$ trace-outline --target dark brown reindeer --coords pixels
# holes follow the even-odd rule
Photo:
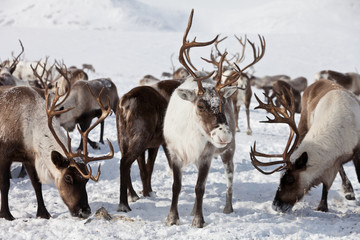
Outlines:
[[[152,86],[142,86],[136,87],[131,90],[122,97],[119,102],[116,116],[117,124],[118,141],[122,157],[120,163],[120,199],[118,211],[126,212],[131,211],[128,201],[128,189],[131,201],[135,201],[139,198],[132,186],[130,175],[130,169],[133,162],[137,160],[140,169],[140,173],[143,186],[143,196],[149,196],[152,191],[151,184],[151,178],[155,161],[160,144],[166,152],[163,134],[163,123],[166,110],[169,99],[172,93],[180,84],[177,80],[163,80]],[[145,156],[146,150],[148,153],[148,158],[145,164]]]
[[[20,86],[11,88],[0,95],[0,119],[2,126],[0,129],[0,180],[1,204],[0,217],[9,220],[15,219],[10,212],[8,201],[8,195],[10,183],[10,167],[13,162],[22,162],[25,166],[35,191],[38,205],[36,217],[51,218],[45,206],[42,195],[42,184],[54,183],[59,191],[61,197],[68,208],[72,216],[86,218],[91,212],[88,202],[86,188],[86,184],[89,179],[97,181],[100,174],[100,168],[95,178],[92,174],[91,168],[86,165],[90,162],[105,159],[109,159],[113,157],[113,150],[109,141],[111,151],[109,155],[102,157],[89,157],[85,148],[84,153],[78,152],[74,154],[71,150],[71,141],[70,137],[66,138],[62,131],[58,122],[54,117],[71,109],[66,109],[59,111],[55,110],[57,102],[61,96],[56,93],[51,104],[46,89],[45,92],[45,101],[34,89],[24,86]],[[88,133],[100,122],[98,121],[85,132],[81,133],[86,144]],[[110,108],[106,109],[101,106],[102,110],[102,117],[98,120],[102,120],[107,117],[111,110]],[[78,161],[82,158],[82,162]]]
[[[232,104],[230,98],[237,88],[228,86],[233,82],[221,84],[222,68],[222,64],[226,56],[226,52],[221,58],[219,62],[218,71],[214,81],[210,76],[214,73],[209,74],[202,72],[194,72],[188,64],[186,54],[189,48],[206,46],[215,42],[217,37],[211,41],[205,42],[187,41],[187,36],[191,27],[193,14],[193,9],[189,19],[188,25],[183,38],[183,44],[180,49],[179,58],[181,64],[190,72],[191,76],[175,90],[170,99],[166,113],[164,123],[164,135],[170,157],[170,166],[173,172],[172,201],[169,213],[166,220],[167,225],[179,224],[178,202],[181,189],[182,175],[183,168],[188,164],[196,164],[198,171],[198,177],[195,189],[196,197],[192,213],[194,217],[192,225],[200,228],[204,226],[204,220],[202,207],[205,190],[205,184],[212,160],[214,156],[220,156],[224,164],[227,182],[226,202],[223,213],[229,213],[233,212],[232,202],[233,174],[234,167],[233,162],[233,158],[235,150],[235,121]],[[256,54],[256,49],[254,46],[254,55],[255,59],[245,69],[260,60],[259,56],[264,54]],[[265,51],[265,45],[262,45],[262,51]]]
[[[336,71],[328,70],[323,70],[321,71],[315,75],[315,81],[322,79],[327,79],[333,81],[347,89],[354,93],[356,95],[360,95],[360,74],[351,72],[345,73],[341,73]]]
[[[338,171],[343,171],[343,164],[353,159],[358,178],[360,175],[360,153],[359,155],[360,138],[359,134],[360,128],[358,124],[360,120],[360,104],[354,95],[339,85],[327,80],[319,80],[307,88],[303,94],[301,118],[297,127],[294,119],[293,98],[288,105],[284,95],[280,97],[283,108],[275,106],[271,99],[270,104],[264,104],[257,98],[259,104],[258,108],[264,109],[273,115],[274,119],[267,118],[269,123],[285,123],[289,125],[290,129],[290,136],[283,154],[265,154],[257,152],[255,148],[255,143],[251,151],[250,155],[252,162],[256,169],[265,174],[270,174],[278,171],[282,171],[279,187],[276,193],[273,203],[273,207],[276,211],[280,211],[284,212],[290,210],[294,205],[298,201],[313,187],[321,183],[323,184],[322,197],[317,210],[324,211],[328,211],[327,198],[328,192]],[[260,162],[257,157],[272,157],[283,158],[278,161],[270,162]],[[280,165],[275,170],[268,172],[260,169],[265,166]],[[351,185],[347,185],[345,188],[350,186],[352,191]]]

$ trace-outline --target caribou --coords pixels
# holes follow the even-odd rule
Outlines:
[[[294,116],[293,97],[289,105],[283,93],[279,98],[283,107],[276,107],[271,99],[269,104],[265,104],[256,97],[259,103],[257,108],[264,109],[275,117],[272,119],[268,118],[268,123],[287,123],[290,128],[290,135],[283,154],[266,154],[256,151],[256,141],[251,149],[250,156],[252,163],[256,169],[265,174],[270,174],[278,171],[282,171],[279,187],[275,195],[273,206],[274,210],[284,212],[290,210],[311,188],[323,183],[321,200],[316,210],[328,212],[327,195],[337,173],[343,171],[342,165],[353,159],[358,179],[360,175],[360,124],[360,104],[355,95],[334,82],[327,80],[318,80],[305,90],[302,99],[302,110],[299,124],[296,126]],[[267,162],[258,160],[258,157],[272,157],[283,158],[277,161]],[[281,165],[272,171],[264,171],[263,166]]]
[[[101,116],[101,109],[96,100],[89,95],[89,91],[98,96],[100,96],[101,101],[106,107],[110,107],[115,113],[119,99],[116,86],[111,80],[110,78],[102,78],[88,81],[86,80],[78,80],[71,86],[71,90],[67,99],[58,105],[59,110],[73,106],[77,106],[74,110],[66,112],[57,116],[57,118],[61,126],[70,131],[75,129],[76,124],[79,124],[81,130],[84,131],[89,128],[90,125],[93,118],[97,118]],[[102,120],[101,125],[100,138],[99,142],[103,144],[104,124]],[[88,142],[92,148],[97,149],[99,148],[99,144],[88,139]],[[78,149],[83,149],[83,141],[80,141]]]
[[[126,212],[131,211],[128,201],[128,197],[127,190],[129,190],[130,200],[135,201],[139,199],[132,186],[130,175],[130,169],[133,162],[137,160],[140,171],[141,178],[143,186],[143,196],[149,196],[152,191],[151,184],[151,178],[155,161],[159,147],[162,145],[166,153],[166,147],[163,135],[163,122],[168,102],[172,93],[180,84],[178,81],[172,80],[159,81],[159,82],[152,86],[140,86],[134,88],[121,97],[117,108],[116,116],[118,140],[119,145],[122,156],[120,163],[120,199],[118,211]],[[147,150],[148,158],[145,164],[145,154]]]
[[[355,95],[359,96],[360,94],[360,74],[351,72],[345,73],[341,73],[336,71],[328,70],[322,70],[315,75],[315,81],[317,81],[321,79],[327,79],[333,81],[347,89],[354,93]]]
[[[189,65],[189,61],[184,60],[190,58],[187,54],[190,48],[210,45],[216,41],[218,36],[211,41],[207,42],[188,41],[187,37],[192,24],[193,14],[192,9],[183,39],[183,44],[180,49],[179,58],[180,63],[188,70],[191,76],[175,90],[170,99],[164,121],[164,135],[170,158],[170,167],[173,173],[172,198],[170,210],[166,220],[167,225],[179,224],[178,202],[181,189],[182,175],[183,167],[189,164],[195,164],[198,169],[198,176],[195,191],[196,196],[194,207],[192,213],[194,216],[192,225],[201,228],[205,225],[202,208],[203,202],[203,197],[205,190],[205,184],[212,160],[214,156],[220,156],[224,164],[227,182],[226,203],[223,212],[228,213],[233,212],[232,202],[233,176],[234,167],[233,160],[235,149],[235,121],[231,99],[237,88],[238,87],[228,86],[234,82],[221,83],[222,71],[222,65],[227,53],[223,54],[219,62],[218,71],[214,79],[210,77],[213,73],[208,74],[203,72],[193,71]],[[263,54],[258,54],[255,47],[252,44],[254,53],[254,61],[241,70],[244,70],[259,61]],[[264,39],[259,36],[261,43],[261,50],[265,51],[265,44]]]
[[[90,157],[86,149],[81,153],[79,152],[75,153],[71,151],[71,140],[68,133],[67,139],[60,126],[59,123],[54,116],[65,113],[71,109],[66,109],[59,111],[55,110],[57,104],[62,95],[56,94],[51,102],[46,87],[45,90],[45,101],[33,88],[24,86],[18,86],[9,89],[0,95],[0,119],[2,126],[0,129],[0,168],[1,204],[0,217],[9,220],[13,220],[14,218],[9,209],[9,202],[8,195],[10,183],[10,167],[13,162],[23,162],[35,191],[38,206],[36,216],[47,219],[51,217],[45,206],[42,194],[42,184],[46,184],[55,183],[61,197],[68,208],[72,216],[83,218],[89,217],[91,210],[88,203],[86,185],[89,179],[98,181],[100,174],[100,168],[96,177],[92,175],[91,167],[87,163],[94,161],[112,158],[114,152],[110,142],[109,143],[111,150],[108,155],[99,157]],[[87,136],[92,129],[109,115],[111,108],[105,109],[101,104],[98,97],[97,102],[101,106],[102,112],[101,118],[85,132],[80,132],[83,137],[84,144],[86,144]]]

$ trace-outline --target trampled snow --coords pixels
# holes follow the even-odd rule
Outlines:
[[[240,45],[232,35],[247,36],[252,41],[259,45],[258,33],[266,38],[266,52],[264,58],[254,67],[256,76],[286,74],[293,78],[303,75],[312,84],[315,73],[321,70],[328,69],[344,72],[357,72],[359,68],[360,41],[360,2],[356,0],[280,0],[226,1],[186,0],[180,1],[92,0],[64,1],[44,0],[3,0],[0,5],[0,60],[7,60],[20,52],[19,38],[25,46],[24,59],[31,61],[46,58],[62,60],[69,66],[90,63],[95,67],[96,73],[89,73],[91,78],[109,77],[116,83],[120,97],[138,84],[138,80],[148,73],[160,78],[162,72],[171,70],[171,54],[176,55],[173,59],[176,67],[181,66],[176,59],[191,8],[195,9],[193,25],[189,35],[189,40],[196,36],[198,41],[207,41],[219,34],[230,37],[220,47],[232,54],[240,51]],[[321,197],[321,186],[313,189],[304,199],[297,203],[291,213],[281,214],[272,210],[271,205],[280,177],[279,173],[268,176],[263,175],[251,165],[249,155],[250,147],[256,140],[259,151],[274,153],[281,153],[288,138],[288,127],[280,124],[276,125],[258,123],[267,117],[263,111],[253,109],[257,104],[253,96],[250,110],[252,136],[246,135],[245,111],[242,107],[239,121],[241,132],[236,134],[236,143],[233,206],[235,212],[227,215],[222,213],[225,202],[226,182],[221,159],[214,159],[207,181],[203,208],[206,225],[202,230],[191,226],[192,219],[191,212],[195,196],[194,189],[197,173],[195,166],[189,166],[184,170],[183,185],[179,201],[180,226],[167,227],[164,222],[170,208],[172,193],[172,178],[164,152],[160,149],[156,162],[152,180],[154,193],[152,197],[144,198],[130,204],[132,212],[124,213],[116,211],[119,200],[119,170],[121,155],[117,142],[115,115],[105,121],[105,135],[114,145],[115,155],[112,160],[102,161],[102,174],[98,183],[90,181],[87,186],[89,202],[93,213],[101,207],[105,207],[113,218],[111,222],[91,216],[91,222],[71,217],[54,185],[43,185],[43,193],[46,207],[52,216],[51,220],[37,219],[35,194],[28,176],[24,179],[12,178],[9,195],[10,209],[16,220],[12,221],[0,220],[0,239],[231,239],[358,239],[360,235],[359,221],[360,217],[360,189],[352,162],[345,165],[345,170],[353,184],[357,200],[353,201],[346,200],[341,190],[341,179],[337,177],[329,193],[329,213],[315,211]],[[211,47],[191,50],[192,61],[199,69],[214,70],[199,57],[209,57]],[[135,189],[141,197],[142,186],[137,163],[133,163],[132,178]],[[98,155],[107,153],[109,147],[102,145],[100,150],[91,150],[91,154]],[[79,136],[75,131],[72,135],[74,148],[79,143]],[[244,64],[253,58],[249,45]],[[90,138],[98,140],[99,130],[95,129]],[[253,89],[258,96],[262,97],[261,91]]]

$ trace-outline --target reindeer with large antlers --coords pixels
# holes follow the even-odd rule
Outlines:
[[[217,75],[213,80],[208,74],[201,72],[195,72],[189,65],[189,49],[195,47],[201,47],[210,45],[216,41],[218,37],[208,42],[187,41],[187,37],[192,24],[193,12],[192,10],[189,20],[183,39],[183,46],[180,48],[179,59],[182,65],[188,70],[191,75],[184,83],[179,86],[171,96],[165,117],[164,124],[164,135],[166,143],[168,147],[170,158],[170,166],[173,172],[173,185],[172,189],[173,193],[170,211],[166,220],[167,225],[179,224],[178,201],[181,188],[182,174],[182,169],[188,164],[195,164],[198,168],[198,176],[197,183],[195,188],[196,198],[192,213],[194,216],[193,225],[200,228],[204,226],[204,220],[202,206],[206,180],[213,157],[220,155],[224,165],[227,182],[226,203],[223,213],[233,213],[232,200],[233,176],[234,165],[233,158],[235,150],[235,122],[232,104],[230,98],[237,88],[229,85],[236,81],[236,78],[226,83],[221,83],[222,71],[222,65],[227,53],[223,54],[219,62]]]
[[[8,194],[10,183],[10,167],[13,162],[22,162],[25,166],[35,191],[38,205],[36,217],[51,218],[45,206],[42,195],[42,183],[47,184],[54,183],[59,191],[61,197],[68,208],[72,216],[86,218],[91,212],[88,202],[86,188],[86,184],[89,179],[97,181],[100,174],[99,170],[96,177],[92,176],[91,168],[87,169],[87,164],[92,161],[112,158],[113,154],[112,146],[109,155],[102,157],[95,158],[88,156],[87,151],[74,153],[71,150],[71,141],[70,137],[66,138],[58,122],[54,117],[71,109],[66,109],[59,111],[55,111],[58,99],[65,96],[60,96],[57,90],[52,101],[50,100],[45,87],[45,101],[33,88],[22,86],[12,88],[0,94],[0,120],[3,125],[0,129],[0,180],[1,204],[0,217],[9,220],[15,219],[10,212],[8,201]],[[110,113],[111,109],[103,109],[103,113],[102,120]],[[87,136],[89,132],[84,132],[83,135]],[[99,121],[90,128],[92,129]]]
[[[268,104],[264,104],[257,98],[259,104],[258,108],[264,109],[273,115],[274,119],[267,118],[269,123],[287,123],[290,128],[290,136],[283,154],[264,154],[257,151],[254,144],[250,154],[254,167],[264,174],[270,174],[278,171],[282,171],[280,183],[273,202],[273,208],[278,211],[286,212],[313,187],[321,183],[323,184],[322,197],[317,209],[321,211],[328,211],[327,198],[328,192],[338,171],[343,174],[343,164],[353,159],[358,177],[360,176],[360,124],[360,104],[354,95],[337,84],[327,80],[319,80],[305,90],[302,100],[302,110],[299,124],[297,127],[294,118],[294,101],[292,95],[288,92],[291,97],[290,104],[286,99],[285,93],[277,96],[283,107],[276,107],[271,98]],[[283,159],[271,162],[264,162],[257,159],[259,157],[269,158],[274,157]],[[267,172],[263,170],[265,166],[281,165],[274,170]],[[343,187],[352,189],[349,181],[345,187],[343,179]]]

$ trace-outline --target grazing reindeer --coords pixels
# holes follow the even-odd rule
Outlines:
[[[179,59],[181,64],[190,72],[191,76],[184,83],[179,86],[171,97],[169,103],[166,113],[164,123],[164,135],[170,157],[170,166],[173,172],[172,201],[170,211],[166,220],[167,225],[179,224],[178,201],[181,188],[182,169],[186,164],[194,163],[198,168],[198,176],[197,183],[195,188],[196,198],[193,210],[194,217],[192,225],[200,228],[204,226],[204,220],[202,210],[203,197],[205,190],[205,182],[210,168],[211,162],[214,156],[220,155],[225,167],[227,182],[226,204],[224,209],[224,213],[229,213],[233,212],[232,204],[233,162],[233,157],[235,150],[235,122],[232,104],[230,100],[231,95],[235,93],[237,87],[229,87],[233,82],[221,84],[222,68],[222,64],[226,56],[225,52],[220,60],[215,81],[209,77],[214,73],[207,76],[202,72],[194,72],[188,65],[184,57],[190,48],[210,45],[216,41],[218,37],[209,42],[200,43],[194,40],[191,42],[187,42],[187,36],[192,24],[193,11],[192,9],[187,27],[183,39],[183,44],[180,50]],[[243,70],[260,60],[263,54],[256,55],[256,49],[254,46],[254,61]],[[262,45],[263,52],[265,48],[264,40],[260,38]]]
[[[130,169],[133,162],[137,159],[140,170],[140,173],[143,185],[143,196],[149,196],[152,191],[151,184],[151,177],[155,161],[159,147],[161,144],[166,152],[166,146],[164,145],[163,128],[163,122],[168,102],[172,93],[180,84],[177,80],[166,80],[159,82],[152,87],[148,86],[140,86],[134,88],[123,96],[119,102],[116,116],[117,124],[118,141],[122,157],[120,163],[120,202],[117,210],[125,212],[131,211],[128,202],[128,196],[127,191],[129,188],[129,194],[132,201],[136,201],[139,197],[133,189],[130,177]],[[145,163],[145,152],[148,151],[148,157],[146,165]]]
[[[73,131],[76,125],[79,124],[82,131],[88,129],[91,123],[92,119],[101,116],[101,109],[95,100],[89,96],[89,88],[95,95],[100,96],[102,102],[106,107],[110,106],[112,110],[116,113],[116,109],[119,99],[116,86],[109,78],[102,78],[89,81],[81,80],[76,81],[71,87],[71,90],[68,98],[61,104],[59,104],[59,109],[68,108],[75,105],[77,107],[73,110],[57,116],[61,126],[70,131]],[[104,122],[101,122],[100,143],[104,143],[103,138],[104,126]],[[99,148],[99,144],[88,139],[89,144],[95,149]],[[81,141],[78,149],[83,149],[83,141]],[[110,99],[109,104],[106,100]]]
[[[287,104],[284,94],[280,97],[283,108],[275,107],[272,101],[268,104],[264,104],[257,98],[259,104],[258,108],[264,109],[276,118],[270,119],[266,122],[273,123],[285,123],[289,125],[291,133],[283,154],[279,155],[275,155],[263,154],[256,151],[255,144],[250,153],[252,162],[256,169],[263,173],[268,174],[278,171],[283,171],[281,176],[280,183],[273,202],[273,208],[277,211],[285,212],[292,208],[294,204],[302,198],[311,188],[321,183],[323,184],[322,197],[317,210],[324,211],[328,211],[327,198],[328,192],[338,171],[342,171],[342,165],[352,159],[355,165],[357,174],[359,179],[360,173],[360,148],[360,138],[359,134],[360,128],[360,104],[354,95],[339,85],[327,80],[319,80],[307,88],[303,94],[301,118],[297,128],[294,118],[293,99],[291,100],[291,104]],[[264,163],[257,160],[256,156],[265,157],[281,157],[282,160]],[[271,172],[264,172],[260,167],[270,165],[283,164]],[[291,141],[293,144],[290,149]],[[295,138],[293,142],[294,134]]]
[[[99,170],[96,177],[92,176],[91,167],[89,171],[86,165],[91,161],[113,158],[113,150],[110,143],[111,152],[108,156],[93,158],[88,156],[86,148],[83,154],[71,152],[71,140],[69,136],[67,140],[54,116],[70,110],[55,111],[55,105],[61,96],[56,94],[50,106],[49,97],[45,89],[45,101],[34,89],[24,86],[19,86],[10,89],[0,95],[0,119],[2,126],[0,129],[0,180],[1,204],[0,217],[9,220],[15,219],[10,212],[8,201],[8,195],[10,183],[10,167],[13,162],[22,162],[25,166],[35,191],[38,205],[36,217],[51,218],[45,206],[42,195],[42,183],[48,184],[54,183],[59,191],[60,195],[67,206],[72,216],[86,218],[91,212],[88,202],[86,188],[86,184],[89,179],[97,181],[100,174]],[[99,120],[105,119],[112,109],[106,109],[101,106],[102,110],[102,115]],[[100,122],[98,121],[85,132],[82,134],[85,143],[88,133]],[[84,162],[75,161],[75,159],[82,159]],[[68,149],[64,146],[68,145]],[[61,154],[64,153],[65,157]]]
[[[347,89],[351,91],[356,95],[360,95],[360,74],[351,72],[347,73],[342,73],[330,70],[324,70],[322,71],[321,71],[315,75],[315,81],[317,81],[321,79],[327,79],[335,82]]]

